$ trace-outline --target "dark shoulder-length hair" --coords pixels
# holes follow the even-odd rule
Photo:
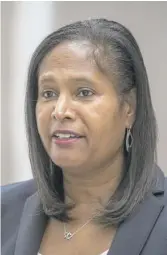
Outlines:
[[[32,57],[29,68],[25,107],[26,113],[26,125],[29,148],[29,153],[33,174],[37,187],[44,211],[48,216],[53,217],[61,221],[68,221],[73,220],[67,215],[72,206],[65,204],[64,200],[63,177],[61,168],[52,162],[45,150],[40,138],[37,127],[35,111],[38,94],[38,70],[41,63],[45,56],[55,47],[59,44],[66,41],[86,41],[90,43],[91,52],[91,56],[96,63],[98,68],[107,75],[116,77],[116,88],[123,101],[133,88],[136,92],[136,116],[134,124],[132,128],[133,140],[133,145],[130,153],[125,153],[125,157],[126,165],[121,182],[115,192],[110,198],[106,206],[95,219],[105,227],[115,224],[119,224],[125,220],[152,189],[156,155],[156,122],[151,100],[148,80],[146,70],[141,53],[136,41],[128,29],[116,22],[103,19],[90,19],[92,20],[79,21],[65,26],[54,32],[45,38],[37,48]]]

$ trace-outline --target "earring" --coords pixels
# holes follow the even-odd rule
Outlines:
[[[131,132],[131,128],[127,128],[126,136],[125,141],[126,151],[129,152],[132,147],[133,143],[133,137]]]

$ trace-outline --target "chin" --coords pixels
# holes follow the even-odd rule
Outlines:
[[[78,160],[78,158],[74,157],[76,158],[65,157],[66,156],[62,157],[52,157],[52,161],[61,168],[64,169],[72,169],[81,167],[84,163],[82,160]]]

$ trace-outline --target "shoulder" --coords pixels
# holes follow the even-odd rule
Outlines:
[[[11,203],[11,199],[13,198],[17,198],[17,201],[19,198],[24,200],[25,199],[29,196],[30,196],[36,191],[35,182],[32,178],[31,180],[25,181],[10,184],[2,186],[1,187],[1,194],[2,204],[7,203],[9,199]]]
[[[1,186],[1,190],[2,194],[10,194],[11,191],[18,191],[23,189],[26,190],[31,190],[32,187],[32,189],[35,188],[35,183],[34,179],[30,179],[30,180],[23,181],[9,184],[5,185],[3,185]]]
[[[32,178],[31,180],[14,183],[2,186],[1,187],[1,199],[2,213],[2,217],[3,219],[3,215],[8,211],[10,213],[11,213],[10,208],[12,208],[12,211],[16,209],[16,211],[20,209],[24,206],[26,199],[34,193],[36,192],[35,182]]]
[[[17,234],[19,227],[20,221],[24,207],[25,203],[28,198],[29,197],[36,192],[35,181],[33,180],[29,180],[27,181],[26,181],[10,184],[3,186],[1,186],[1,225],[3,230],[1,239],[3,250],[7,248],[9,244],[14,247],[17,236]],[[8,254],[10,253],[5,253]]]

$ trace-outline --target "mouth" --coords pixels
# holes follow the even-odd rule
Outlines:
[[[84,136],[81,135],[73,131],[67,130],[57,130],[57,131],[53,133],[52,138],[53,142],[57,144],[70,144],[78,141],[84,137]]]

